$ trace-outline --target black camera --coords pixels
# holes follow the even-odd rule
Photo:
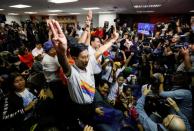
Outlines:
[[[171,108],[166,105],[167,104],[169,103],[167,102],[166,98],[163,98],[157,95],[148,95],[147,97],[146,95],[145,106],[144,108],[147,114],[150,115],[154,112],[156,112],[163,118],[165,118],[169,113],[170,109]]]
[[[188,48],[189,47],[189,43],[187,42],[183,42],[185,43],[180,43],[170,46],[170,48],[173,52],[177,52],[182,48]]]
[[[159,39],[161,41],[171,40],[173,37],[169,35],[163,35],[165,36],[160,36]]]

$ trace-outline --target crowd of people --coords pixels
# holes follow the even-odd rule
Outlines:
[[[137,131],[191,131],[193,123],[192,114],[192,88],[194,85],[194,17],[191,17],[190,23],[187,23],[178,18],[166,23],[160,23],[155,26],[153,37],[137,33],[137,28],[133,27],[129,28],[126,23],[123,26],[116,23],[109,28],[105,27],[95,28],[91,27],[92,19],[92,12],[89,10],[83,29],[79,26],[75,25],[68,26],[64,28],[55,20],[48,20],[47,23],[42,22],[39,26],[34,26],[35,24],[28,22],[26,27],[13,22],[13,25],[6,25],[0,28],[0,124],[0,131],[7,131],[80,131],[124,131],[128,130]]]

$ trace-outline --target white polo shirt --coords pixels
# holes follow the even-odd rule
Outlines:
[[[97,74],[101,72],[101,68],[96,59],[94,55],[90,55],[88,64],[85,71],[80,69],[75,65],[71,66],[71,74],[69,78],[68,79],[68,88],[70,95],[71,99],[76,103],[81,104],[89,104],[93,102],[93,100],[95,93],[95,85],[94,74]],[[89,49],[88,51],[90,51]]]
[[[60,80],[59,70],[60,68],[60,64],[59,64],[57,56],[53,57],[52,57],[47,54],[44,55],[46,56],[44,56],[42,61],[43,71],[45,77],[47,82],[56,81],[56,80]]]

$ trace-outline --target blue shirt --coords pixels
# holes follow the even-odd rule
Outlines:
[[[136,108],[139,115],[139,118],[140,122],[143,126],[145,130],[146,131],[158,131],[157,125],[158,124],[151,120],[151,119],[146,113],[144,109],[145,100],[145,96],[142,95],[138,100],[137,103]],[[159,124],[159,126],[164,130],[162,131],[167,131],[164,127],[163,125]]]
[[[170,97],[175,100],[182,113],[189,119],[192,118],[192,94],[190,90],[182,89],[175,89],[177,90],[167,91],[162,91],[164,92],[160,93],[160,96],[165,97],[165,98]]]
[[[145,96],[142,95],[138,100],[137,103],[136,107],[137,111],[139,114],[139,118],[140,122],[143,126],[145,130],[146,131],[158,131],[157,125],[158,124],[151,120],[151,119],[146,113],[144,109],[145,100]],[[184,121],[187,131],[192,131],[189,123],[188,120],[184,114],[180,111],[178,113],[177,111],[177,116],[178,114],[183,121]],[[161,124],[158,125],[162,128],[163,131],[167,131],[167,129]]]

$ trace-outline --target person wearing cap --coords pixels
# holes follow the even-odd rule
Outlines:
[[[43,69],[46,80],[48,83],[53,81],[57,81],[60,80],[59,72],[60,66],[60,65],[57,58],[56,51],[51,40],[50,40],[46,42],[45,42],[43,46],[44,52],[45,52],[45,56],[44,56],[42,61]]]
[[[64,75],[61,75],[62,71],[61,67],[58,61],[57,53],[53,43],[51,40],[48,41],[43,44],[43,46],[45,54],[42,61],[43,71],[44,76],[45,76],[47,88],[48,86],[50,90],[51,90],[54,97],[55,105],[54,110],[53,112],[55,117],[57,121],[57,123],[59,123],[64,122],[60,120],[63,119],[65,114],[66,109],[65,105],[66,106],[65,100],[67,95],[66,96],[66,91],[65,84],[63,80],[65,80]]]

